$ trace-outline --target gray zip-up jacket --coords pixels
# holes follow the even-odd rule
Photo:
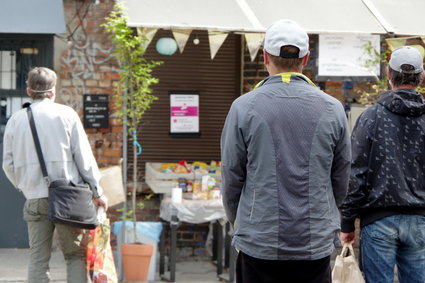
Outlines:
[[[349,135],[346,116],[342,104],[337,100],[321,91],[304,75],[297,73],[281,73],[267,78],[254,90],[236,99],[233,103],[227,117],[222,134],[221,142],[222,160],[222,182],[223,202],[229,221],[234,224],[233,245],[248,255],[256,258],[272,260],[314,260],[324,258],[332,253],[337,232],[340,228],[338,207],[345,197],[348,184],[351,156]]]

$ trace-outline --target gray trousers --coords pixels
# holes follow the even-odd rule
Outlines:
[[[80,229],[58,224],[54,224],[47,219],[48,203],[47,197],[40,199],[32,199],[26,201],[23,211],[24,219],[28,225],[28,229],[30,249],[30,260],[28,272],[28,283],[42,283],[49,282],[49,262],[51,255],[52,241],[55,228],[59,237],[60,244],[67,266],[67,283],[82,283],[91,282],[86,271],[86,249],[87,239],[85,230]]]

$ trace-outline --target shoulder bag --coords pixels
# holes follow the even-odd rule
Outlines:
[[[65,179],[59,179],[51,181],[48,176],[46,167],[41,148],[32,112],[30,107],[27,107],[27,113],[35,145],[43,176],[48,186],[49,191],[48,202],[48,219],[55,223],[72,226],[83,229],[95,229],[99,224],[97,217],[95,205],[92,200],[93,198],[93,193],[88,184],[79,185]]]

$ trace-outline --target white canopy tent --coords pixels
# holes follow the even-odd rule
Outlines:
[[[284,0],[160,0],[123,0],[128,17],[128,25],[132,27],[144,27],[170,29],[204,29],[216,31],[239,32],[264,32],[267,27],[276,20],[286,18],[294,20],[300,24],[307,32],[316,34],[325,33],[353,33],[386,34],[385,30],[376,17],[361,0]]]
[[[377,17],[385,28],[387,32],[396,35],[407,35],[411,36],[416,35],[425,36],[425,18],[423,14],[425,10],[425,0],[406,0],[402,1],[396,0],[362,0]]]
[[[128,17],[128,26],[139,28],[139,32],[149,33],[148,37],[152,39],[157,29],[172,29],[181,53],[192,30],[207,30],[209,34],[209,41],[211,45],[211,58],[213,59],[225,38],[225,34],[232,32],[243,34],[252,59],[254,59],[264,39],[264,32],[269,25],[277,20],[286,18],[296,21],[310,34],[367,34],[382,35],[386,34],[395,35],[425,35],[425,18],[421,14],[425,9],[425,0],[325,0],[191,0],[122,0]]]
[[[245,0],[254,12],[258,19],[265,28],[277,20],[284,18],[292,19],[302,26],[308,33],[312,34],[335,33],[352,33],[383,34],[387,32],[385,30],[376,18],[364,4],[361,0],[300,0]]]
[[[251,21],[247,14],[241,7],[238,0],[137,0],[123,0],[128,18],[128,26],[135,27],[141,27],[171,29],[195,29],[227,32],[236,31],[245,31],[264,32],[263,26]]]
[[[344,33],[385,34],[386,32],[375,16],[361,0],[284,0],[154,0],[123,0],[129,26],[138,28],[139,32],[147,34],[150,42],[158,28],[172,30],[181,53],[191,32],[193,29],[208,30],[212,60],[223,42],[226,34],[232,32],[245,34],[245,39],[253,61],[263,41],[266,28],[275,21],[284,18],[293,19],[306,29],[309,34],[334,33]],[[218,33],[223,33],[222,37]]]

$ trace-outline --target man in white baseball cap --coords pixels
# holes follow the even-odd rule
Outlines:
[[[394,266],[398,267],[398,278],[400,283],[423,283],[425,279],[425,136],[425,103],[423,97],[416,90],[422,80],[424,72],[422,55],[415,47],[403,46],[393,51],[386,71],[392,89],[381,94],[376,104],[365,110],[358,120],[352,134],[352,170],[348,195],[341,208],[342,216],[340,242],[353,242],[355,238],[355,219],[360,218],[361,236],[361,250],[363,270],[367,282],[394,282]]]
[[[239,250],[236,267],[236,283],[284,282],[309,283],[331,283],[330,256],[334,248],[334,240],[339,229],[339,213],[337,207],[346,195],[350,165],[350,143],[346,117],[342,103],[318,89],[311,80],[301,73],[309,58],[309,39],[307,33],[296,23],[290,20],[282,20],[273,24],[267,29],[264,46],[264,62],[270,76],[258,84],[254,90],[241,96],[234,101],[229,112],[223,129],[221,142],[222,160],[222,182],[223,202],[229,222],[234,223],[233,245]]]
[[[423,60],[422,56],[419,51],[419,50],[414,47],[410,46],[404,46],[394,50],[391,55],[390,62],[389,60],[389,65],[391,69],[397,72],[404,73],[413,73],[417,74],[424,71],[423,64]]]

